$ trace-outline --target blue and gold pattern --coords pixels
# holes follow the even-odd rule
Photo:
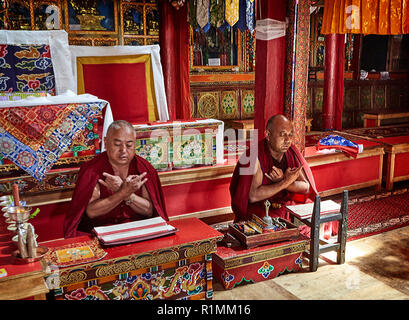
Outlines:
[[[43,91],[53,95],[55,94],[55,80],[53,67],[49,45],[14,45],[0,44],[0,92],[34,92]]]

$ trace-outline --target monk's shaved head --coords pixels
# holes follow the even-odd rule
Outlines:
[[[291,121],[283,115],[282,114],[278,114],[269,118],[266,125],[266,129],[272,131],[270,130],[274,130],[274,128],[278,127],[283,124],[292,125]]]
[[[121,129],[125,130],[129,130],[131,133],[132,131],[135,136],[135,132],[134,128],[131,123],[128,122],[124,120],[115,120],[117,121],[113,121],[109,126],[107,130],[106,136],[108,136],[114,131],[121,130]]]
[[[268,145],[273,157],[280,161],[283,153],[285,153],[290,147],[293,142],[294,135],[294,131],[293,126],[291,121],[287,119],[284,115],[279,114],[271,117],[267,122],[265,134]]]

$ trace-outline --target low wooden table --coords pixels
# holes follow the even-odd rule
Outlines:
[[[365,112],[363,116],[364,122],[364,128],[371,127],[377,127],[381,126],[381,121],[387,119],[396,119],[409,117],[409,111],[393,111],[389,112],[381,111],[372,111],[368,112]]]
[[[128,244],[102,248],[107,254],[102,259],[84,264],[67,267],[60,267],[58,271],[57,286],[53,291],[55,298],[72,300],[93,299],[136,299],[211,299],[213,295],[212,282],[212,253],[216,251],[216,243],[223,238],[222,234],[196,218],[186,218],[168,223],[179,229],[175,234],[145,241]],[[75,243],[82,243],[92,240],[88,235],[76,238],[51,241],[41,244],[51,248],[56,248]],[[57,275],[49,275],[49,280]]]

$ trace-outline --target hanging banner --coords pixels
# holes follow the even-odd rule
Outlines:
[[[197,1],[196,14],[196,19],[199,26],[201,28],[206,32],[209,30],[210,26],[210,0],[199,0]]]
[[[225,5],[225,19],[227,23],[231,26],[233,26],[236,24],[239,19],[239,0],[226,0]]]
[[[254,0],[247,0],[246,3],[246,24],[248,29],[250,33],[253,33],[254,29],[254,7],[255,3]]]

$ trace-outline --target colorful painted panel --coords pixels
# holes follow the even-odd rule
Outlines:
[[[158,170],[163,169],[168,169],[170,166],[171,160],[169,152],[170,152],[170,147],[171,139],[169,138],[159,137],[156,139],[136,139],[136,154],[151,163],[153,167]]]
[[[302,253],[298,253],[280,257],[273,259],[269,259],[255,263],[237,265],[237,267],[229,269],[224,268],[213,260],[213,271],[216,279],[223,285],[224,289],[232,289],[238,286],[272,279],[286,272],[296,272],[301,269],[302,261]]]
[[[343,107],[344,105],[345,110],[351,110],[351,111],[359,109],[359,91],[358,87],[345,87],[345,91],[344,98]]]
[[[101,111],[105,106],[106,102],[99,102],[97,103],[71,104],[44,106],[38,106],[3,108],[0,111],[2,114],[0,118],[0,154],[5,158],[11,161],[34,178],[39,181],[43,179],[47,171],[55,164],[72,143],[74,138],[82,131],[87,128],[90,132],[86,133],[95,139],[95,133],[92,125],[89,129],[86,125],[93,122],[94,116],[99,115]]]
[[[374,109],[378,110],[380,109],[384,109],[385,107],[385,86],[374,86]]]
[[[50,53],[50,49],[48,45],[14,45],[0,44],[0,91],[7,92],[29,92],[44,91],[54,95],[55,93],[55,81],[52,61]]]
[[[44,179],[40,183],[31,176],[16,176],[4,178],[0,179],[0,195],[4,195],[11,194],[12,190],[12,184],[17,182],[21,194],[28,195],[57,191],[74,189],[77,178],[78,170],[74,170],[70,171],[59,171],[47,173]],[[82,161],[91,160],[91,157],[83,159]]]
[[[198,93],[197,101],[198,117],[210,119],[218,119],[219,117],[219,99],[220,93],[218,92],[202,92]]]
[[[216,144],[214,136],[210,133],[203,133],[205,134],[175,136],[173,139],[173,144],[172,157],[174,167],[183,167],[195,165],[209,165],[213,164],[216,154]]]
[[[372,102],[371,93],[371,87],[369,86],[362,86],[360,89],[360,102],[361,110],[370,110],[371,108],[371,100]]]
[[[222,91],[221,95],[221,99],[220,118],[223,119],[237,119],[239,113],[238,108],[238,102],[237,91]]]
[[[56,298],[67,300],[143,300],[166,299],[189,299],[199,295],[197,298],[203,297],[207,289],[207,279],[206,264],[204,260],[189,264],[188,260],[173,263],[169,268],[155,267],[142,269],[114,276],[104,277],[74,285],[65,287],[55,291]]]
[[[242,90],[241,95],[241,119],[245,119],[254,118],[254,100],[255,102],[254,90]]]

